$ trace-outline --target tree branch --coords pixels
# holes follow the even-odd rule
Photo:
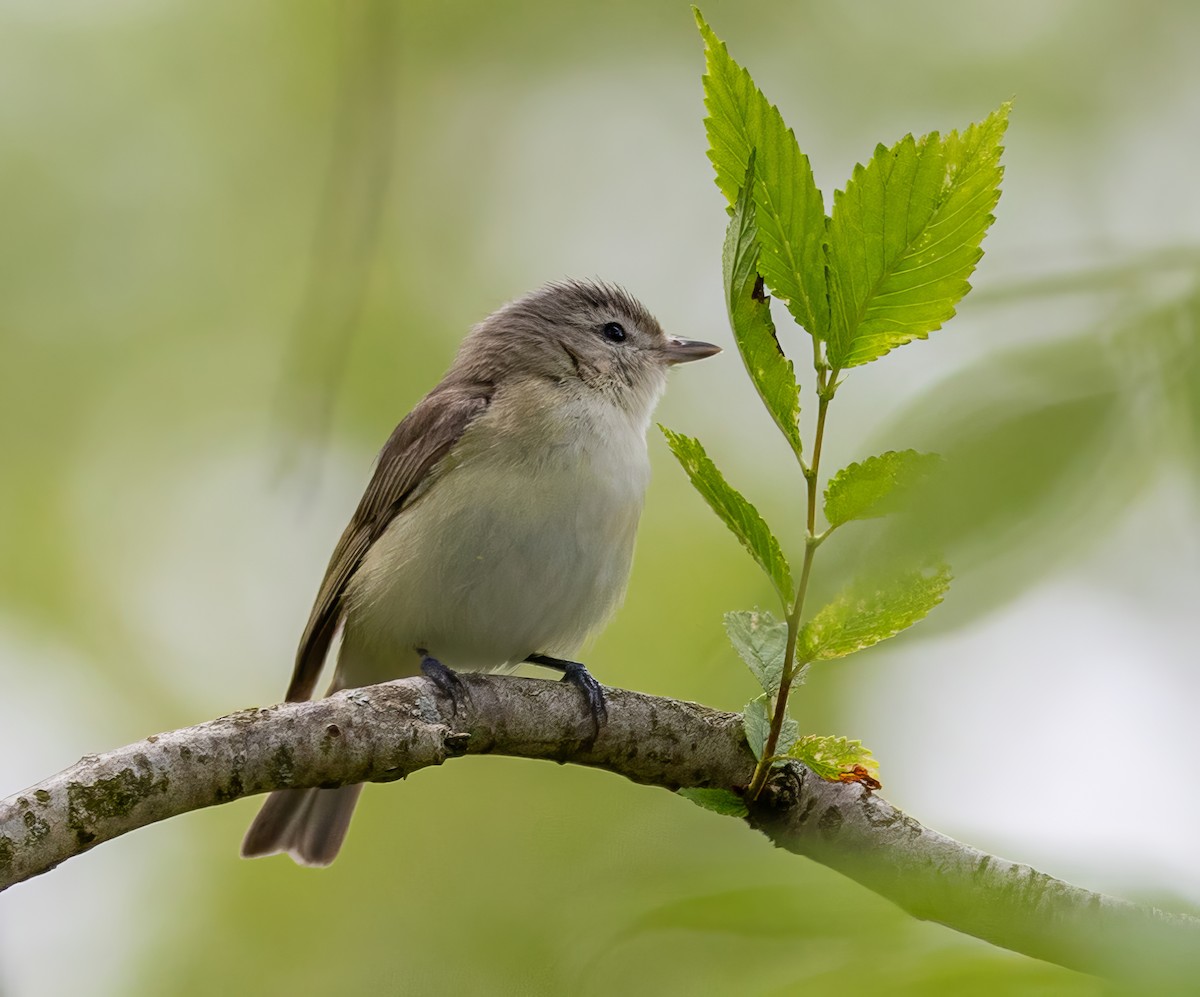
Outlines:
[[[68,769],[0,803],[0,890],[34,876],[113,837],[178,814],[281,788],[392,781],[460,755],[488,753],[575,763],[608,770],[638,782],[673,790],[683,787],[745,788],[756,763],[745,742],[740,717],[694,704],[609,688],[609,721],[594,740],[576,688],[543,680],[463,674],[469,695],[457,711],[422,677],[341,692],[327,699],[247,710],[192,727],[165,733],[98,756],[87,756]],[[859,785],[824,782],[796,762],[779,769],[747,820],[781,847],[832,867],[915,915],[1025,954],[1086,972],[1141,981],[1193,981],[1200,970],[1200,920],[1092,893],[972,848],[926,828]]]

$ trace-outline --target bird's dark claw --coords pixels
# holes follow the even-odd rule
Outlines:
[[[530,654],[526,660],[531,663],[555,669],[563,672],[562,681],[574,684],[583,693],[594,727],[593,738],[602,726],[606,725],[608,719],[605,694],[602,687],[583,664],[542,654]]]
[[[608,717],[605,697],[602,686],[590,673],[583,664],[576,662],[568,662],[561,680],[576,685],[582,692],[597,730],[607,724]]]
[[[420,666],[422,673],[432,681],[441,693],[448,697],[451,701],[454,714],[458,713],[461,704],[469,699],[469,693],[466,686],[457,673],[427,653],[422,651]]]

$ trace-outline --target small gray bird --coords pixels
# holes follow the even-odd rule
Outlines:
[[[504,306],[472,330],[444,378],[396,428],[382,450],[364,496],[336,546],[300,642],[287,701],[310,699],[337,630],[343,628],[336,670],[327,694],[424,672],[453,696],[457,688],[453,670],[495,670],[530,662],[556,669],[581,688],[597,727],[606,719],[601,687],[572,655],[619,605],[629,576],[636,529],[649,476],[646,433],[671,365],[712,356],[719,347],[667,336],[646,309],[625,291],[608,283],[555,282]],[[289,789],[272,793],[248,830],[241,851],[246,858],[284,852],[303,865],[328,865],[342,844],[360,790],[358,785],[336,789]]]

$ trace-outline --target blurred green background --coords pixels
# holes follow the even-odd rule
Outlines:
[[[624,283],[675,333],[729,344],[718,278],[723,209],[704,154],[698,39],[686,3],[309,2],[5,0],[0,9],[0,795],[17,790],[89,753],[278,697],[325,561],[388,431],[444,370],[465,330],[502,302],[550,278],[599,276]],[[950,327],[850,376],[830,416],[827,468],[885,448],[935,448],[951,457],[950,482],[920,514],[847,532],[822,550],[818,596],[867,559],[940,546],[958,575],[945,606],[900,640],[816,672],[795,703],[803,729],[860,737],[880,756],[887,798],[939,829],[1084,885],[1186,909],[1200,900],[1194,837],[1200,803],[1177,788],[1199,750],[1193,616],[1200,592],[1198,344],[1200,7],[1190,2],[821,3],[708,0],[703,12],[795,129],[827,198],[878,141],[968,124],[1016,94],[1003,195],[973,292]],[[864,890],[676,797],[593,771],[480,757],[367,792],[343,856],[324,873],[235,857],[256,800],[189,815],[130,835],[0,897],[0,992],[6,996],[241,993],[666,994],[1096,994],[1100,984],[912,920]],[[766,584],[653,438],[654,473],[627,604],[587,657],[602,681],[737,710],[755,689],[722,639],[721,612],[770,602]],[[801,485],[732,353],[677,373],[658,416],[696,436],[795,547],[801,532]]]

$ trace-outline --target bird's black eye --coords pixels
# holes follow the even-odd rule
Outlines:
[[[626,332],[621,324],[614,322],[608,322],[603,326],[601,331],[604,338],[612,342],[623,342],[626,338]]]

